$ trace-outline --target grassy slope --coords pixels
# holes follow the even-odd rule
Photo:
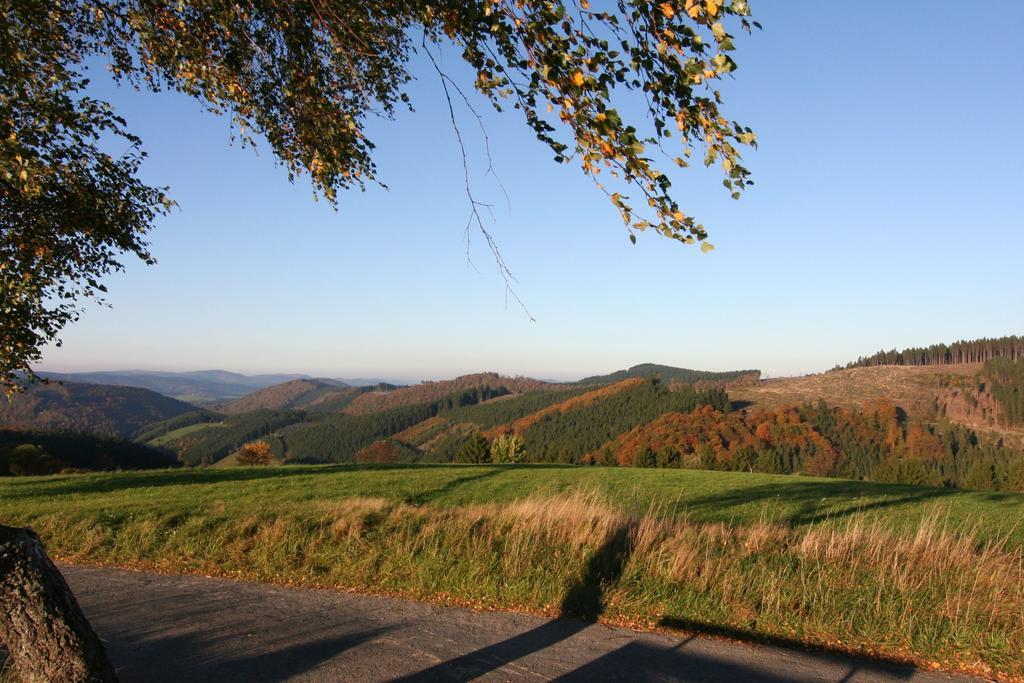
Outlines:
[[[375,497],[415,504],[458,506],[496,502],[500,503],[577,491],[595,493],[632,514],[643,514],[653,507],[660,517],[685,517],[696,522],[733,522],[746,524],[765,519],[796,526],[839,522],[851,518],[879,519],[895,531],[913,530],[922,519],[939,510],[955,528],[975,530],[982,539],[1008,537],[1016,548],[1024,545],[1024,494],[977,492],[794,476],[690,470],[665,470],[622,468],[587,468],[548,465],[498,466],[419,465],[362,466],[330,465],[273,467],[264,469],[201,469],[100,473],[63,477],[0,479],[0,520],[30,523],[42,516],[55,514],[83,519],[98,515],[111,520],[145,511],[161,514],[194,514],[216,510],[236,515],[248,510],[287,512],[304,509],[314,502],[360,497]]]
[[[409,466],[284,467],[159,471],[0,480],[0,522],[33,525],[55,555],[72,560],[227,575],[254,580],[368,590],[485,607],[572,614],[630,624],[715,632],[734,637],[797,641],[980,672],[1024,677],[1024,570],[1022,566],[1024,495],[995,494],[783,476],[700,471],[534,466]],[[945,533],[947,528],[975,530],[973,534]],[[987,541],[1007,539],[993,548]]]
[[[179,438],[205,429],[223,427],[224,425],[220,423],[196,423],[166,433],[147,442],[147,445],[157,447],[166,445]]]

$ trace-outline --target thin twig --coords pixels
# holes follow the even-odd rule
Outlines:
[[[451,121],[459,147],[462,159],[465,192],[470,205],[470,214],[466,224],[467,246],[467,259],[471,261],[469,254],[469,233],[474,224],[484,237],[495,259],[496,266],[505,283],[506,289],[506,298],[511,295],[531,321],[535,323],[535,319],[515,290],[513,285],[517,280],[506,263],[493,237],[485,227],[479,211],[480,206],[490,210],[490,205],[476,200],[472,192],[466,149],[456,117],[448,86],[449,79],[440,69],[424,38],[421,45],[439,76],[446,99]]]

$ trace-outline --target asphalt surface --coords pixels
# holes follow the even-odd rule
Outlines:
[[[903,681],[926,682],[974,680],[875,661],[781,647],[746,644],[711,638],[642,633],[569,619],[555,619],[441,607],[403,600],[322,590],[289,588],[216,579],[62,565],[62,570],[83,608],[106,645],[122,681],[171,682],[353,681],[538,680],[586,681],[705,681],[771,683],[783,681],[829,681],[834,682]]]

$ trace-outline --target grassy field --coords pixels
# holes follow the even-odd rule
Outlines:
[[[204,422],[185,426],[175,430],[166,433],[149,441],[146,445],[154,447],[159,447],[167,444],[183,436],[210,428],[224,427],[223,423],[208,423]]]
[[[480,607],[574,615],[639,626],[710,632],[732,637],[811,644],[1015,678],[1024,677],[1024,529],[1024,495],[983,493],[783,476],[698,471],[542,466],[291,466],[287,467],[159,471],[0,480],[0,522],[34,526],[54,554],[69,560],[232,576],[261,581],[365,590]]]

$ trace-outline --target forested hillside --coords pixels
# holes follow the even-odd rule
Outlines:
[[[505,389],[484,387],[461,391],[434,401],[363,415],[354,415],[313,410],[257,411],[235,415],[225,415],[218,421],[208,415],[191,415],[184,425],[177,421],[152,426],[140,435],[176,453],[186,464],[212,464],[227,456],[244,444],[256,440],[268,441],[277,457],[287,461],[314,462],[353,462],[357,452],[377,440],[404,430],[444,411],[478,403],[508,393]]]
[[[1015,360],[1005,357],[992,359],[987,362],[980,374],[979,392],[991,394],[1000,407],[999,419],[1004,426],[1015,427],[1024,426],[1024,355]]]
[[[69,470],[145,469],[173,467],[180,465],[175,457],[168,452],[126,441],[79,434],[63,434],[0,430],[0,476],[15,475],[34,475],[51,474]]]
[[[367,391],[357,397],[345,408],[345,412],[353,414],[366,414],[399,407],[424,403],[441,399],[458,392],[487,387],[491,389],[503,389],[505,393],[522,393],[548,389],[568,388],[566,385],[553,384],[526,377],[508,377],[493,373],[478,373],[458,377],[451,380],[425,382],[415,385],[387,390]]]
[[[621,391],[610,392],[603,400],[577,403],[562,409],[545,411],[534,420],[526,418],[510,425],[508,430],[522,436],[525,449],[532,462],[580,463],[587,453],[628,430],[647,423],[664,413],[689,412],[700,406],[709,406],[722,411],[729,411],[730,401],[725,392],[719,389],[698,391],[689,386],[671,390],[657,380],[625,380],[633,384]]]
[[[9,400],[0,400],[0,429],[28,431],[83,433],[106,437],[130,438],[143,426],[193,411],[197,407],[145,389],[127,387],[52,381],[28,385],[24,392],[16,394]]]
[[[197,422],[168,433],[158,442],[160,446],[176,454],[180,461],[189,465],[206,465],[215,463],[246,443],[271,434],[287,426],[307,419],[303,411],[276,411],[262,410],[231,416],[226,416],[219,422]],[[158,443],[151,441],[151,446]]]
[[[643,379],[655,377],[666,383],[726,382],[733,381],[743,378],[756,379],[760,378],[760,370],[743,370],[720,372],[702,371],[656,364],[646,363],[604,375],[596,375],[579,380],[578,384],[603,384],[615,382],[631,378],[639,378]]]
[[[994,439],[984,440],[968,428],[957,426],[940,427],[909,422],[901,408],[883,402],[862,410],[831,407],[822,402],[765,411],[761,410],[727,413],[707,407],[687,413],[667,413],[640,428],[633,429],[587,455],[586,462],[632,466],[675,467],[821,476],[937,486],[952,486],[988,490],[1024,490],[1024,451]]]
[[[556,384],[484,373],[405,387],[352,387],[330,380],[297,379],[260,390],[217,411],[203,410],[139,389],[70,384],[35,387],[6,409],[13,418],[0,426],[134,436],[140,450],[85,444],[80,457],[50,455],[45,467],[149,466],[169,462],[168,455],[187,465],[234,464],[239,449],[252,443],[282,462],[520,462],[699,468],[826,476],[995,490],[1024,488],[1024,397],[1024,359],[1005,355],[980,364],[859,367],[799,378],[751,382],[757,372],[706,373],[646,364],[604,377],[626,377],[612,382],[590,377],[586,383]],[[68,444],[43,435],[52,450],[68,453]]]
[[[729,397],[720,389],[699,391],[687,386],[671,389],[657,380],[629,379],[612,385],[575,391],[568,396],[550,392],[503,398],[470,407],[441,412],[434,418],[392,435],[392,453],[400,458],[434,462],[479,462],[480,453],[472,452],[484,439],[488,444],[511,434],[521,440],[524,451],[523,459],[532,462],[580,463],[587,452],[626,430],[645,423],[666,412],[691,410],[702,405],[712,405],[721,410],[729,410]],[[371,456],[379,458],[380,450]]]
[[[935,344],[928,347],[909,348],[902,350],[880,351],[847,364],[846,368],[875,366],[880,365],[907,365],[911,366],[934,365],[949,365],[971,363],[982,363],[995,358],[1006,358],[1013,360],[1024,358],[1024,337],[1015,335],[991,339],[985,338],[967,341],[958,341],[952,344]]]

